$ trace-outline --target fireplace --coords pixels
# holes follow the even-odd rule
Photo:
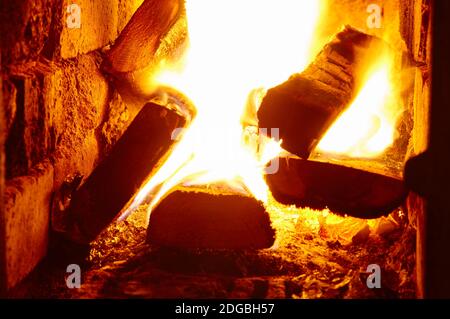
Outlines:
[[[448,208],[442,201],[446,194],[447,159],[445,114],[447,40],[442,32],[449,5],[426,0],[372,1],[323,0],[304,2],[249,1],[234,6],[228,1],[76,1],[40,1],[9,2],[2,10],[2,52],[1,165],[0,185],[2,197],[0,277],[1,290],[7,297],[80,298],[399,298],[450,297],[450,287],[445,275],[448,258],[442,251],[448,241]]]

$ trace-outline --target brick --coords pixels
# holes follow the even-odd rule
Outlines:
[[[26,276],[46,253],[50,211],[51,193],[59,188],[66,177],[75,173],[80,173],[85,176],[89,175],[95,166],[100,156],[100,149],[95,132],[103,121],[105,111],[109,104],[109,85],[98,69],[97,55],[90,54],[56,64],[48,62],[45,68],[33,66],[16,68],[17,73],[10,96],[6,101],[17,100],[17,94],[22,94],[22,114],[11,108],[11,117],[23,125],[17,136],[23,145],[26,163],[17,162],[13,156],[17,149],[12,142],[10,152],[6,152],[9,162],[23,167],[21,171],[7,182],[6,199],[6,212],[2,225],[6,226],[2,239],[6,246],[4,259],[0,260],[5,267],[0,280],[4,279],[4,286],[11,287]],[[18,84],[22,83],[22,91],[13,93]],[[32,156],[38,150],[41,157]],[[43,164],[35,163],[43,158]]]
[[[58,7],[57,0],[24,0],[22,1],[2,1],[2,5],[0,8],[0,31],[2,35],[1,40],[4,48],[3,55],[5,64],[15,63],[36,58],[44,49],[45,45],[49,38],[49,34],[51,29],[51,23],[54,10]]]
[[[92,134],[87,135],[81,144],[73,147],[60,147],[51,158],[54,166],[54,189],[57,190],[67,178],[75,174],[80,174],[85,177],[89,175],[95,167],[99,159],[100,155],[98,142],[93,132]]]
[[[48,235],[50,205],[51,195],[53,187],[53,167],[49,162],[45,162],[36,166],[28,176],[18,177],[8,181],[6,185],[5,194],[5,243],[6,249],[2,252],[7,256],[5,257],[6,263],[5,271],[6,279],[6,286],[9,288],[15,285],[29,273],[46,254]]]
[[[61,18],[59,22],[61,30],[59,41],[60,57],[64,59],[72,58],[104,47],[114,42],[129,20],[144,0],[111,0],[107,1],[93,0],[78,0],[74,1],[70,0],[66,0],[62,2],[61,11]],[[79,29],[75,28],[69,28],[66,21],[69,15],[66,8],[72,4],[77,4],[81,10],[81,24]]]
[[[60,54],[63,59],[73,58],[80,54],[86,53],[95,50],[104,46],[115,39],[118,33],[117,27],[118,23],[118,0],[101,1],[83,0],[72,1],[72,0],[63,1],[62,9],[64,13],[62,16],[62,29],[59,41],[60,49]],[[80,28],[70,28],[66,21],[70,14],[66,12],[67,8],[70,4],[75,4],[79,6],[80,10],[80,17],[81,23]]]
[[[53,73],[44,78],[44,102],[50,115],[48,119],[48,131],[54,140],[52,160],[55,166],[55,188],[59,187],[66,177],[77,172],[87,175],[92,171],[99,157],[100,147],[96,137],[95,132],[102,122],[109,103],[109,87],[106,80],[97,69],[96,55],[83,55],[76,59],[65,62],[63,66],[59,68]]]
[[[29,169],[54,153],[62,153],[69,157],[76,156],[88,147],[92,150],[93,143],[88,139],[102,122],[109,104],[109,84],[98,70],[97,54],[89,54],[57,64],[48,61],[44,64],[34,63],[16,66],[4,86],[7,116],[8,136],[6,143],[7,165],[7,178],[27,175]]]

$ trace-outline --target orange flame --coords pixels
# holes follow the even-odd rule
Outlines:
[[[256,198],[267,203],[269,191],[263,177],[264,166],[282,152],[279,141],[267,139],[258,144],[258,152],[253,142],[248,142],[248,135],[253,136],[255,127],[243,127],[242,118],[250,93],[272,87],[285,81],[291,74],[301,72],[312,59],[313,37],[323,4],[322,1],[275,0],[192,0],[186,2],[186,9],[190,46],[179,65],[165,65],[156,79],[159,84],[176,88],[190,98],[197,109],[197,115],[188,129],[184,131],[172,154],[155,175],[139,192],[122,216],[126,216],[135,209],[151,194],[150,211],[168,191],[177,185],[207,184],[219,181],[224,181],[238,191],[249,192]],[[386,66],[383,62],[369,79],[353,105],[331,129],[318,147],[328,152],[375,155],[392,142],[392,123],[383,105],[389,92],[389,83]]]
[[[294,72],[300,71],[308,64],[310,57],[310,46],[320,10],[319,1],[307,1],[287,0],[283,1],[263,0],[230,1],[218,0],[195,0],[186,2],[186,8],[190,45],[182,65],[168,66],[156,78],[160,84],[175,87],[190,97],[197,109],[197,116],[183,136],[168,160],[147,185],[142,188],[129,209],[135,208],[147,195],[158,189],[152,200],[153,205],[168,191],[177,184],[204,184],[219,181],[225,181],[244,192],[251,192],[258,200],[267,201],[268,190],[263,178],[263,171],[267,162],[278,155],[281,149],[278,142],[269,140],[262,143],[263,149],[256,153],[253,143],[246,143],[241,120],[249,94],[255,88],[270,87],[282,82]]]
[[[388,147],[393,143],[395,131],[395,122],[397,118],[399,108],[394,102],[390,76],[392,61],[390,55],[379,59],[361,90],[352,104],[331,127],[318,145],[317,149],[328,153],[341,154],[345,154],[349,156],[370,158],[378,156]]]

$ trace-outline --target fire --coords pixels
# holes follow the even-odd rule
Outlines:
[[[328,153],[343,154],[355,157],[364,157],[368,158],[377,156],[393,143],[395,131],[395,122],[398,108],[394,101],[392,83],[390,74],[392,69],[390,57],[387,56],[379,59],[359,93],[351,105],[332,126],[320,142],[317,149]]]
[[[151,194],[150,210],[156,206],[160,199],[176,185],[203,185],[216,182],[224,182],[238,191],[249,193],[267,204],[269,192],[263,177],[266,164],[282,152],[280,142],[266,138],[262,141],[257,131],[256,114],[250,110],[256,108],[266,89],[283,82],[291,75],[302,71],[313,60],[314,36],[324,1],[272,0],[192,0],[186,2],[186,12],[189,36],[189,47],[178,65],[163,65],[156,79],[159,85],[172,87],[188,96],[196,107],[196,116],[188,128],[176,137],[180,140],[171,155],[151,180],[142,187],[122,216],[122,219],[138,207]],[[320,150],[338,153],[364,154],[371,156],[383,150],[392,140],[393,126],[383,106],[390,89],[386,64],[382,64],[374,71],[352,106],[330,130],[319,146]]]
[[[220,181],[225,181],[237,190],[251,193],[259,200],[266,201],[268,190],[263,178],[263,171],[266,163],[279,154],[281,149],[278,142],[268,139],[259,145],[264,148],[255,153],[255,127],[247,126],[241,121],[251,91],[258,88],[268,88],[282,82],[294,72],[300,71],[308,64],[311,57],[310,46],[320,11],[320,2],[289,0],[282,1],[262,0],[231,1],[227,0],[194,0],[186,2],[186,9],[190,46],[180,65],[164,66],[157,79],[160,84],[174,87],[188,96],[193,102],[197,110],[197,116],[186,131],[168,160],[147,185],[142,188],[129,209],[135,208],[150,193],[158,190],[152,199],[153,205],[174,186],[181,183],[185,185],[204,184]]]

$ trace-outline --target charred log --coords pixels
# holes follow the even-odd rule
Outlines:
[[[323,209],[328,208],[335,213],[348,215],[360,218],[376,218],[390,213],[404,202],[407,192],[402,181],[389,177],[352,168],[331,164],[292,158],[281,158],[279,164],[279,170],[274,174],[266,175],[266,181],[275,199],[281,203],[288,205],[295,205],[299,207],[310,207],[316,209]]]
[[[185,10],[183,1],[177,0],[162,1],[152,0],[145,0],[135,13],[108,52],[102,65],[102,70],[112,76],[115,86],[126,100],[137,102],[140,94],[144,96],[151,93],[150,89],[146,87],[149,77],[162,59],[166,59],[175,51],[186,42],[187,34],[185,22],[182,18]]]
[[[178,189],[166,196],[151,214],[147,237],[149,242],[161,246],[187,248],[238,249],[250,249],[269,248],[274,242],[275,234],[268,215],[263,205],[252,197],[236,194],[219,192],[203,189]]]
[[[378,38],[365,34],[348,26],[344,30],[337,34],[333,40],[326,45],[304,72],[292,75],[286,82],[269,90],[264,98],[258,111],[259,126],[263,128],[279,128],[279,135],[283,141],[282,145],[286,150],[303,158],[307,158],[327,130],[336,119],[349,105],[372,63],[370,59],[375,51],[378,57],[382,50],[387,50],[387,46]]]
[[[74,194],[66,214],[66,235],[76,242],[85,243],[93,241],[105,227],[109,225],[141,186],[165,160],[169,154],[173,144],[172,133],[177,128],[184,127],[186,120],[176,112],[153,103],[148,103],[142,109],[116,144],[109,155],[97,166],[93,172]]]

